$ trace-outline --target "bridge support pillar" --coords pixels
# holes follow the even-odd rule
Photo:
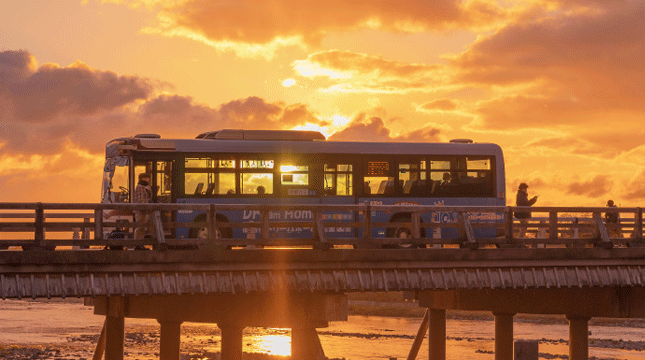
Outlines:
[[[301,359],[322,360],[326,359],[318,334],[315,328],[311,327],[306,327],[302,328],[298,327],[299,328],[292,328],[291,357],[293,359]]]
[[[588,359],[588,325],[589,317],[572,316],[566,315],[569,322],[569,360],[584,360]]]
[[[217,323],[221,330],[221,360],[241,360],[243,352],[243,326],[235,324],[225,324]]]
[[[160,360],[179,360],[180,356],[180,346],[181,342],[180,340],[181,322],[175,321],[157,320],[160,324]]]
[[[446,309],[429,309],[429,360],[446,360]]]
[[[495,319],[495,360],[513,360],[514,353],[513,346],[513,318],[514,314],[504,313],[494,313]]]
[[[105,360],[124,360],[124,316],[112,316],[108,315],[106,318],[105,328],[106,328]]]

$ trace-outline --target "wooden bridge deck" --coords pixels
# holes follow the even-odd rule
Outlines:
[[[210,294],[240,294],[278,292],[309,293],[339,293],[373,291],[416,291],[470,289],[532,289],[610,287],[642,287],[645,283],[645,248],[618,248],[610,249],[588,248],[563,249],[551,248],[527,249],[486,249],[340,250],[275,250],[203,251],[81,251],[29,252],[5,251],[0,258],[0,294],[2,298],[30,298]]]

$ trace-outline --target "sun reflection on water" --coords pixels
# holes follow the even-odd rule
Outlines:
[[[259,335],[254,340],[256,348],[260,352],[280,356],[291,356],[291,339],[290,332],[286,329],[283,331],[278,331],[281,329],[267,329],[270,334]],[[275,332],[269,330],[279,330]]]

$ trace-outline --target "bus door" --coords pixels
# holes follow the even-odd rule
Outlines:
[[[355,164],[351,161],[340,161],[332,159],[325,159],[323,167],[323,176],[322,193],[320,197],[320,203],[330,205],[355,205],[356,203],[354,184],[354,172],[356,168]],[[328,222],[340,223],[345,222],[354,222],[358,215],[355,211],[331,211],[323,213],[323,221]],[[358,236],[358,229],[349,227],[339,226],[325,227],[325,235],[330,238],[345,238]]]
[[[161,159],[157,158],[154,160],[134,160],[134,170],[131,174],[132,178],[132,184],[131,188],[133,192],[138,182],[138,177],[140,173],[146,173],[151,175],[151,185],[152,192],[151,203],[170,203],[174,202],[173,192],[172,173],[174,166],[174,160],[170,159]],[[176,219],[176,212],[165,211],[161,213],[163,223],[168,223]],[[174,228],[168,228],[163,230],[167,236],[174,236]]]

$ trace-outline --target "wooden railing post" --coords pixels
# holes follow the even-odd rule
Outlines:
[[[44,207],[42,203],[38,202],[35,209],[35,246],[38,248],[44,248]]]
[[[167,250],[167,245],[165,237],[163,228],[163,224],[161,218],[160,210],[157,209],[153,211],[153,224],[158,247],[159,250],[163,251]]]
[[[219,240],[219,235],[217,231],[216,208],[216,204],[211,204],[207,213],[208,240],[209,245],[214,245],[217,240]]]
[[[636,213],[635,216],[635,220],[634,239],[643,240],[643,210],[642,208],[638,208]]]
[[[368,241],[371,239],[371,206],[367,205],[363,215],[363,240]]]
[[[103,209],[95,209],[94,216],[95,227],[94,232],[94,240],[103,240]],[[89,240],[89,227],[84,227],[82,234],[82,240]],[[85,223],[89,223],[89,218],[85,218]]]
[[[593,218],[595,226],[596,239],[596,243],[594,246],[607,249],[612,248],[613,244],[609,238],[607,230],[604,222],[601,216],[600,212],[593,212]]]
[[[507,207],[506,216],[506,221],[505,232],[506,238],[508,242],[512,242],[514,237],[513,230],[513,218],[514,214],[512,208],[511,206]]]
[[[323,222],[322,219],[322,215],[320,211],[313,211],[312,214],[313,219],[312,220],[312,227],[314,243],[313,247],[316,249],[328,249],[332,248],[331,244],[327,240],[325,235]]]
[[[461,249],[462,248],[478,249],[478,244],[476,241],[472,227],[472,225],[469,218],[468,213],[460,211],[458,212],[459,224],[459,236],[462,241],[460,245]]]
[[[420,223],[420,219],[421,217],[419,212],[414,210],[411,214],[411,224],[412,238],[416,240],[421,238]]]
[[[557,211],[553,211],[549,212],[549,239],[558,239],[558,220]]]
[[[270,230],[269,221],[270,216],[268,208],[262,208],[260,211],[261,224],[260,233],[260,238],[263,240],[268,240],[269,238],[269,234]]]

